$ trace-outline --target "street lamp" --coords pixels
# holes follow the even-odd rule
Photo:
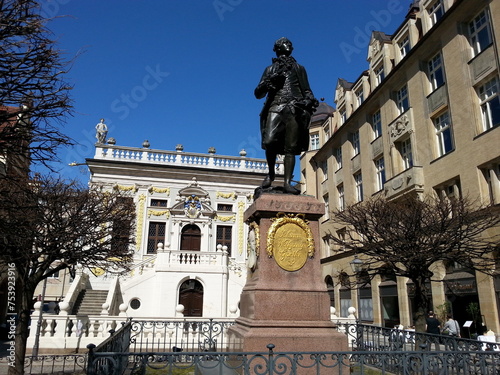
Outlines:
[[[359,323],[361,315],[360,296],[360,291],[358,281],[358,277],[360,272],[362,271],[363,261],[356,256],[358,255],[354,255],[354,258],[350,263],[351,268],[353,272],[356,276],[356,280],[357,290],[356,289],[357,297],[357,319]]]
[[[363,261],[358,258],[356,254],[353,259],[350,263],[351,268],[353,272],[353,273],[358,274],[360,273],[362,269]]]

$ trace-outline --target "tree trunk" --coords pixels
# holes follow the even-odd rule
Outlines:
[[[15,355],[14,366],[9,367],[8,375],[24,375],[24,364],[26,353],[26,347],[29,334],[31,306],[33,296],[35,288],[28,285],[23,285],[22,281],[18,277],[16,287],[19,291],[18,296],[18,318],[15,337]]]
[[[415,278],[410,280],[413,280],[415,290],[413,312],[414,316],[415,330],[417,332],[426,332],[426,315],[429,304],[429,299],[426,292],[425,283],[425,278]],[[418,340],[415,340],[415,350],[421,350],[420,345],[425,343]]]

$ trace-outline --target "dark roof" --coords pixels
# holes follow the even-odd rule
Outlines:
[[[332,116],[335,111],[335,109],[331,106],[324,102],[320,102],[319,105],[316,110],[313,114],[310,122],[323,121],[327,118]]]
[[[383,43],[386,42],[391,42],[391,35],[388,35],[381,31],[374,31],[373,30],[372,35],[373,38],[378,40]]]
[[[353,84],[352,82],[349,82],[342,78],[339,78],[338,81],[338,85],[339,85],[348,90],[350,90],[352,88]]]

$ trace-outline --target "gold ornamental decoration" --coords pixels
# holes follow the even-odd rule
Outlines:
[[[283,269],[287,271],[296,271],[302,268],[305,264],[308,257],[313,257],[314,253],[314,241],[312,233],[307,222],[302,214],[295,215],[279,213],[273,222],[268,232],[267,241],[267,252],[270,257],[274,257],[278,265]]]

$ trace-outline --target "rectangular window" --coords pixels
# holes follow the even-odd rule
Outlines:
[[[330,195],[326,194],[323,196],[323,200],[325,205],[325,212],[324,219],[327,220],[328,220],[330,216],[329,200],[329,196]]]
[[[217,211],[232,212],[233,210],[233,206],[232,204],[228,204],[218,203],[217,206]]]
[[[361,172],[354,174],[355,187],[356,191],[356,202],[362,202],[363,200],[363,189],[362,176]]]
[[[377,86],[382,82],[385,77],[383,64],[381,64],[375,68],[374,71],[376,83],[376,87]]]
[[[342,211],[345,209],[345,201],[344,188],[343,184],[341,184],[337,186],[338,198],[338,208],[341,212]]]
[[[377,191],[378,191],[382,190],[386,181],[385,170],[385,165],[384,158],[382,157],[375,160],[374,161],[376,173],[376,177],[377,187],[376,185]]]
[[[489,201],[485,203],[496,204],[500,203],[500,164],[494,164],[482,169],[481,170],[487,185],[487,189],[488,197]]]
[[[218,245],[227,246],[227,250],[230,257],[231,254],[232,231],[232,226],[228,226],[218,225],[216,229],[216,244]]]
[[[342,162],[342,151],[341,147],[339,147],[335,149],[335,157],[337,169],[335,170],[337,170],[341,169],[343,165]]]
[[[330,130],[329,125],[328,125],[324,127],[324,131],[325,143],[330,137]]]
[[[375,139],[381,136],[382,134],[382,127],[380,110],[379,110],[373,114],[372,117],[372,127],[374,138]]]
[[[111,243],[111,247],[113,251],[122,252],[126,252],[128,249],[130,241],[130,235],[131,223],[129,220],[122,218],[118,218],[113,221],[112,226]],[[121,206],[126,207],[133,204],[133,197],[119,197],[117,200],[117,204]]]
[[[150,204],[150,206],[155,207],[167,207],[168,205],[168,200],[160,199],[151,199]]]
[[[400,152],[403,164],[403,169],[405,170],[410,168],[413,167],[413,160],[411,142],[410,138],[407,138],[407,139],[399,143],[399,152]]]
[[[435,128],[438,156],[442,156],[453,150],[453,145],[452,132],[449,114],[450,113],[446,112],[433,120]]]
[[[345,108],[341,108],[339,111],[340,117],[340,123],[341,125],[345,123],[347,119],[346,111]]]
[[[444,83],[444,74],[443,69],[442,58],[441,53],[436,54],[428,63],[428,69],[429,79],[431,86],[431,91],[433,91],[439,87]]]
[[[401,59],[405,57],[408,53],[410,50],[410,44],[409,37],[410,36],[406,35],[398,42],[398,46],[400,53]]]
[[[322,179],[323,182],[327,180],[328,178],[328,164],[326,160],[321,162],[321,169],[323,174]]]
[[[492,39],[491,28],[489,19],[488,15],[485,10],[484,10],[472,20],[469,24],[469,29],[470,43],[472,47],[474,57],[480,53],[488,47],[492,43]]]
[[[444,14],[444,8],[442,2],[442,0],[437,0],[433,5],[428,8],[428,12],[431,20],[431,24],[432,26],[436,24],[442,17]]]
[[[482,117],[483,131],[490,129],[499,125],[500,123],[500,100],[498,95],[498,91],[499,83],[498,77],[495,77],[479,87],[478,92],[479,98],[481,102],[481,113]]]
[[[312,133],[314,134],[310,134],[310,150],[318,150],[319,148],[319,133]]]
[[[165,234],[166,224],[159,222],[150,222],[149,225],[148,235],[147,250],[147,254],[155,254],[157,251],[158,245],[160,242],[164,244],[165,242]]]
[[[359,131],[357,131],[351,134],[352,139],[353,155],[354,156],[358,155],[360,152],[360,144]]]
[[[358,108],[362,103],[363,103],[364,99],[363,89],[361,88],[355,92],[355,94]]]
[[[409,109],[409,102],[407,85],[405,85],[399,90],[398,90],[396,94],[397,106],[399,114],[403,113]]]

